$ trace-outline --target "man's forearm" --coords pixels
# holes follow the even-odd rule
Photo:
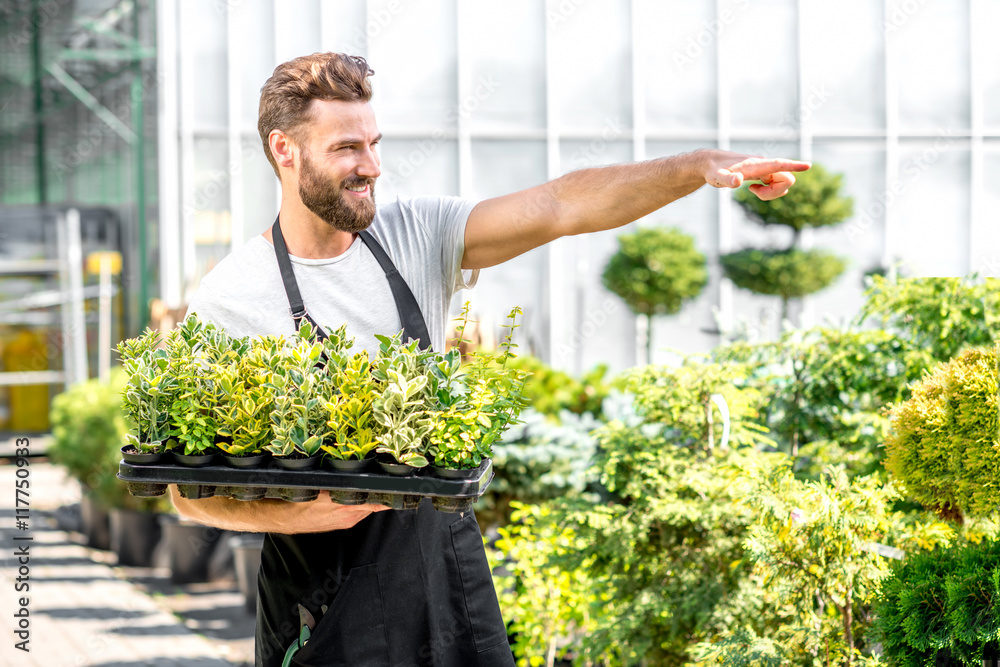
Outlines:
[[[701,150],[696,152],[636,163],[585,169],[567,174],[546,184],[556,205],[557,224],[562,235],[581,234],[615,228],[625,225],[693,192],[706,183],[705,176],[711,151]]]
[[[318,498],[312,502],[295,503],[274,499],[243,501],[221,497],[215,497],[195,500],[182,498],[175,485],[169,485],[171,500],[181,516],[208,525],[228,530],[251,532],[270,532],[288,534],[323,532],[350,528],[373,512],[388,509],[383,506],[362,505],[356,506],[345,506],[333,503],[327,492],[321,492]]]

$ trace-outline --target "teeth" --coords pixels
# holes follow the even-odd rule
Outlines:
[[[367,189],[367,185],[362,186],[351,187],[349,185],[346,189],[356,192],[362,192],[366,190]]]

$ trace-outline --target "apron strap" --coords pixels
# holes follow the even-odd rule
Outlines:
[[[383,270],[387,279],[402,323],[404,340],[418,340],[420,349],[430,349],[430,337],[421,311],[412,292],[381,245],[369,231],[360,231],[361,238]],[[290,306],[290,313],[298,329],[303,318],[310,322],[321,339],[327,339],[327,334],[311,316],[306,309],[299,291],[287,250],[280,228],[279,220],[277,217],[272,227],[273,242],[282,280]]]

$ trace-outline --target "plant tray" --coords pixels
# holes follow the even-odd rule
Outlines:
[[[270,498],[302,503],[315,499],[321,490],[327,490],[334,502],[350,505],[370,503],[385,505],[394,509],[415,509],[423,498],[429,498],[437,511],[454,512],[471,511],[474,501],[483,494],[493,478],[492,460],[483,459],[477,476],[471,479],[445,479],[434,476],[425,468],[415,475],[399,476],[378,472],[345,472],[325,469],[303,470],[279,469],[271,463],[267,468],[243,469],[217,465],[194,468],[170,464],[136,465],[121,460],[117,477],[125,482],[133,496],[146,497],[165,495],[168,484],[177,484],[180,495],[185,498],[197,499],[219,496],[243,500]]]

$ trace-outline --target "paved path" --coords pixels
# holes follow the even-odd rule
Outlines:
[[[55,529],[54,510],[79,498],[79,488],[55,466],[31,462],[31,505],[28,531],[17,530],[14,506],[15,466],[0,464],[0,665],[7,667],[142,667],[146,666],[225,667],[244,664],[252,655],[252,639],[246,640],[248,626],[252,637],[253,619],[245,618],[236,644],[210,639],[194,631],[192,627],[208,632],[212,624],[212,608],[220,599],[237,609],[242,599],[229,588],[202,584],[207,595],[174,595],[176,588],[169,585],[165,572],[146,569],[113,567],[114,555],[79,545],[79,536]],[[29,653],[15,649],[17,613],[22,595],[28,597]],[[30,592],[16,592],[19,562],[14,550],[29,544]],[[31,541],[13,538],[31,536]]]

